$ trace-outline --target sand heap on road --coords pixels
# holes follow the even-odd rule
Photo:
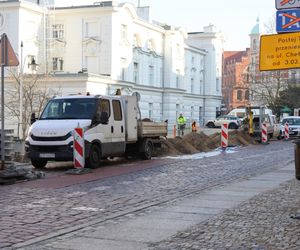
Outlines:
[[[207,152],[215,149],[220,147],[221,137],[220,133],[215,133],[209,136],[202,132],[198,133],[190,133],[182,137],[170,138],[162,140],[162,148],[159,150],[158,155],[171,155],[173,156],[183,154],[192,154],[202,152]],[[257,143],[249,134],[243,131],[229,131],[229,146],[244,146]]]

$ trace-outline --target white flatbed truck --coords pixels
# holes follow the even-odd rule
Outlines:
[[[37,168],[41,168],[45,167],[48,161],[73,161],[73,132],[75,127],[82,127],[84,131],[85,151],[85,166],[92,168],[99,167],[101,159],[118,156],[139,155],[144,159],[151,159],[155,147],[159,147],[161,137],[167,136],[167,122],[154,122],[147,119],[141,120],[137,96],[126,96],[74,95],[72,96],[54,97],[48,103],[39,118],[33,122],[29,130],[25,143],[25,151],[33,166]]]

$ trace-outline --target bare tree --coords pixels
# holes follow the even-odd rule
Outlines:
[[[273,16],[269,18],[268,22],[264,24],[264,26],[266,34],[276,34],[276,24],[275,19],[276,21],[276,15],[273,15]]]
[[[19,136],[20,139],[24,139],[24,137],[30,125],[31,114],[35,112],[38,117],[48,101],[51,97],[60,93],[62,90],[58,89],[49,88],[49,81],[51,77],[50,75],[26,74],[21,74],[13,71],[9,71],[10,75],[9,78],[11,83],[11,87],[7,89],[5,94],[6,98],[5,105],[8,115],[8,118],[15,121],[18,121],[18,129],[21,125],[21,132]],[[22,99],[22,120],[20,120],[20,95],[21,85],[23,94]]]
[[[254,65],[255,69],[251,69],[250,64],[244,78],[250,87],[251,102],[255,105],[265,105],[272,109],[275,113],[278,100],[280,97],[280,93],[288,87],[288,71],[284,70],[270,71],[264,71],[260,72],[257,68],[257,65]]]

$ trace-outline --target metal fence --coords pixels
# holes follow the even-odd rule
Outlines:
[[[12,161],[14,157],[14,147],[13,143],[14,135],[14,130],[12,129],[6,129],[8,130],[4,130],[5,138],[4,146],[5,156],[5,161]],[[2,156],[1,153],[1,129],[0,131],[0,160]]]

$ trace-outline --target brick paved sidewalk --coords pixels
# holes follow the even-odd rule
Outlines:
[[[234,209],[230,209],[219,215],[186,231],[179,233],[167,240],[152,245],[151,249],[161,250],[164,249],[273,249],[271,250],[280,249],[300,249],[300,220],[291,218],[300,212],[300,182],[293,180],[285,183],[278,188],[255,197],[243,203]]]

